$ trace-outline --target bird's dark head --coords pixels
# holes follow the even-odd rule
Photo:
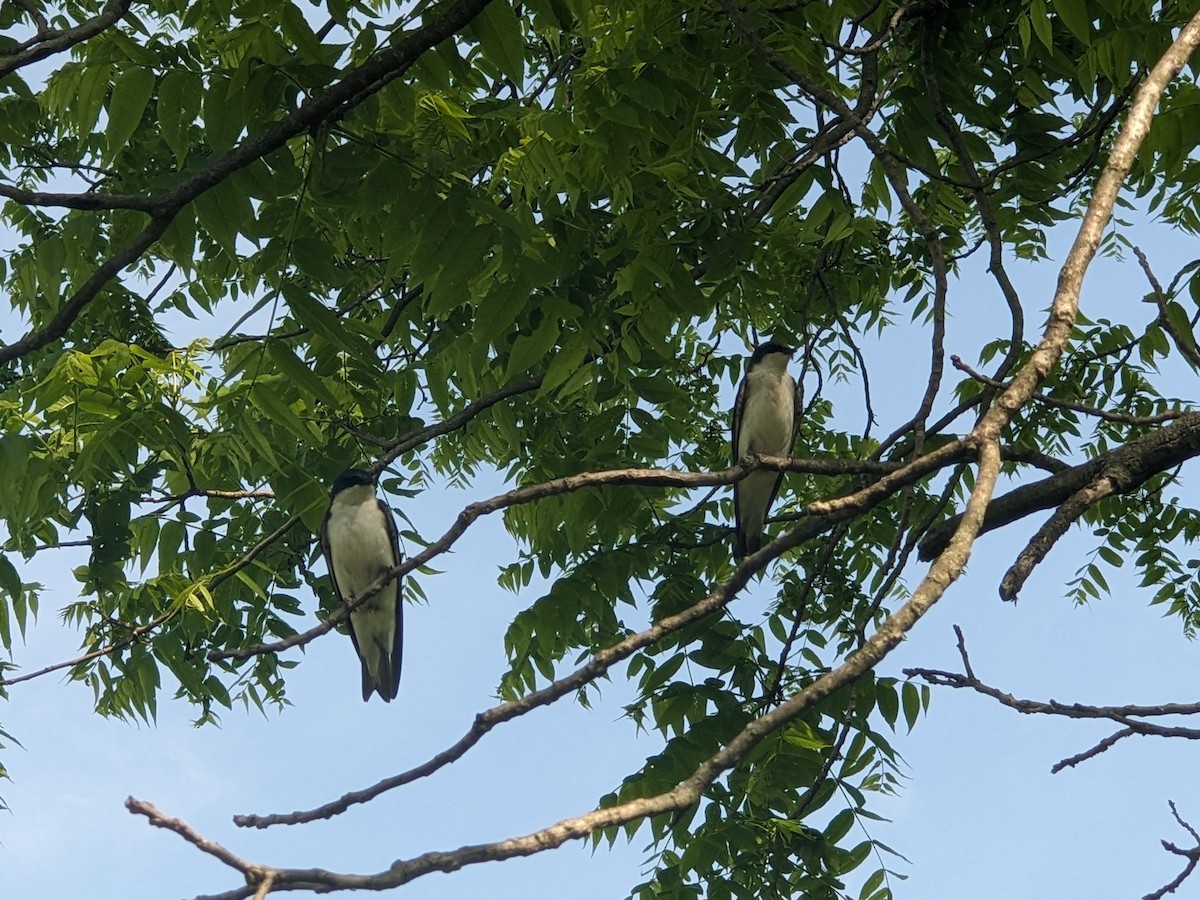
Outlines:
[[[772,340],[759,344],[751,357],[748,368],[752,369],[766,358],[776,354],[780,354],[790,359],[796,351],[796,349],[780,342]]]
[[[330,494],[331,499],[350,487],[374,484],[374,479],[370,473],[359,469],[351,469],[341,472],[332,483]]]

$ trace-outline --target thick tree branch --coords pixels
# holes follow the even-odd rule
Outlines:
[[[1072,495],[1057,508],[1053,514],[1032,537],[1002,578],[999,588],[1001,599],[1008,601],[1015,601],[1019,592],[1032,572],[1076,520],[1097,503],[1122,489],[1115,478],[1106,474],[1099,477]]]
[[[989,429],[1002,425],[1026,402],[1057,361],[1068,340],[1076,318],[1084,275],[1100,244],[1122,184],[1150,127],[1156,107],[1166,87],[1188,61],[1200,40],[1200,16],[1199,12],[1181,30],[1177,38],[1155,65],[1138,90],[1085,212],[1079,231],[1059,275],[1057,289],[1051,305],[1048,324],[1036,349],[980,423]]]
[[[139,195],[115,195],[88,191],[80,193],[42,192],[31,191],[0,183],[0,196],[25,206],[63,208],[90,211],[102,211],[120,209],[131,210],[151,214],[155,212],[155,204],[153,199]]]
[[[715,472],[689,472],[661,469],[617,469],[578,474],[519,488],[466,506],[446,532],[418,554],[386,572],[364,590],[362,596],[341,607],[317,626],[279,641],[226,650],[209,651],[208,660],[241,659],[301,646],[334,629],[356,605],[381,590],[387,583],[417,569],[451,548],[477,519],[512,506],[601,485],[692,488],[731,484],[758,468],[825,474],[851,474],[857,471],[877,472],[889,468],[884,464],[847,460],[809,460],[751,454],[729,469]],[[931,454],[911,464],[894,468],[876,484],[887,483],[883,490],[874,485],[843,498],[810,506],[811,521],[805,520],[759,552],[775,551],[762,559],[764,563],[797,544],[880,503],[895,490],[922,478],[942,465],[949,454],[969,452],[961,445],[952,445],[950,453]]]
[[[39,349],[62,337],[87,305],[97,297],[110,280],[117,276],[122,269],[134,262],[152,245],[160,238],[170,224],[177,210],[167,215],[154,217],[144,229],[124,247],[104,261],[74,294],[65,302],[47,325],[40,329],[31,332],[15,342],[0,347],[0,365]]]
[[[38,24],[38,34],[15,53],[0,58],[0,77],[27,65],[68,49],[93,37],[116,23],[132,6],[132,0],[111,0],[99,14],[75,27],[57,32],[44,30],[44,18]]]
[[[1031,484],[1021,486],[996,499],[989,509],[982,531],[987,532],[1009,524],[1037,511],[1060,506],[1086,487],[1104,478],[1112,480],[1114,493],[1124,493],[1135,489],[1150,478],[1200,454],[1200,413],[1182,413],[1170,424],[1084,463]],[[957,521],[956,516],[930,530],[919,546],[919,558],[929,560],[940,552]]]

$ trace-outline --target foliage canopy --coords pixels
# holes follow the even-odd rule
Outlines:
[[[842,897],[852,876],[863,900],[890,897],[885,846],[850,838],[877,793],[897,784],[891,729],[917,722],[929,688],[874,675],[874,664],[922,612],[924,556],[952,581],[978,528],[1007,527],[1029,540],[1024,575],[1075,520],[1097,529],[1098,551],[1072,588],[1081,600],[1105,591],[1104,566],[1133,565],[1191,633],[1200,623],[1200,586],[1180,547],[1200,536],[1200,515],[1168,489],[1174,468],[1200,451],[1190,403],[1172,397],[1159,366],[1169,355],[1199,369],[1200,260],[1186,266],[1126,321],[1092,321],[1066,307],[1053,370],[1033,352],[1043,338],[1004,266],[1016,259],[1048,262],[1048,229],[1081,216],[1146,77],[1195,11],[1195,3],[1101,0],[976,4],[958,2],[581,0],[290,3],[285,0],[26,1],[0,9],[0,195],[12,245],[0,268],[17,327],[0,348],[0,475],[1,491],[0,642],[8,653],[46,598],[21,576],[20,559],[83,539],[90,549],[79,600],[52,602],[84,644],[70,677],[91,687],[99,714],[152,719],[163,690],[196,705],[200,722],[238,701],[260,707],[285,703],[286,642],[336,608],[327,578],[310,570],[332,475],[367,458],[393,498],[500,476],[518,490],[461,518],[499,511],[515,543],[499,583],[524,599],[504,639],[511,666],[498,676],[503,709],[587,692],[605,671],[637,686],[629,719],[664,736],[663,749],[600,803],[631,814],[589,823],[595,840],[644,827],[663,853],[637,897]],[[726,471],[727,405],[750,346],[768,336],[798,345],[806,415],[778,509],[782,539],[737,568],[729,554],[728,486],[736,476],[630,475],[626,470]],[[1188,76],[1171,82],[1126,181],[1139,205],[1184,232],[1200,233],[1199,90]],[[904,410],[871,405],[872,336],[900,326],[922,334],[921,364]],[[946,317],[985,304],[1008,324],[960,374],[947,372]],[[957,518],[968,496],[991,497],[991,447],[1028,491],[990,519]],[[405,538],[424,552],[404,581],[410,599],[435,592],[430,560],[452,543],[409,521]],[[629,802],[666,795],[709,765],[700,816]],[[774,597],[764,618],[726,603],[762,569]],[[1000,419],[987,417],[1018,372],[1031,378]],[[985,255],[991,283],[959,277]],[[18,690],[19,668],[3,662],[1,690]],[[1020,590],[1020,559],[1004,591]],[[852,403],[838,382],[865,388]],[[1103,240],[1120,249],[1121,222]]]

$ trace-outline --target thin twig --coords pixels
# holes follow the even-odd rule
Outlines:
[[[1162,424],[1179,418],[1184,411],[1178,410],[1147,416],[1135,416],[1105,410],[1085,404],[1049,397],[1039,392],[1034,392],[1033,401],[1047,406],[1069,410],[1096,417],[1107,421],[1134,426],[1149,426]],[[951,355],[951,361],[954,367],[965,373],[974,380],[986,385],[1001,389],[1007,388],[1006,383],[978,372],[956,355]]]

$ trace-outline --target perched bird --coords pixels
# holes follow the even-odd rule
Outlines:
[[[799,423],[799,397],[794,380],[787,370],[787,365],[796,350],[778,342],[770,341],[761,344],[755,349],[737,393],[733,414],[732,445],[734,464],[753,451],[774,455],[790,455]],[[762,547],[765,521],[783,477],[783,472],[756,469],[733,486],[736,521],[734,551],[738,560]]]
[[[321,528],[321,544],[335,592],[343,603],[356,598],[383,573],[401,562],[397,530],[392,512],[384,502],[376,497],[373,477],[368,472],[352,469],[341,472],[333,482],[330,493],[330,506]],[[400,581],[396,578],[351,612],[349,618],[350,635],[362,665],[362,694],[365,702],[375,690],[386,703],[396,696],[401,670],[403,626]]]

